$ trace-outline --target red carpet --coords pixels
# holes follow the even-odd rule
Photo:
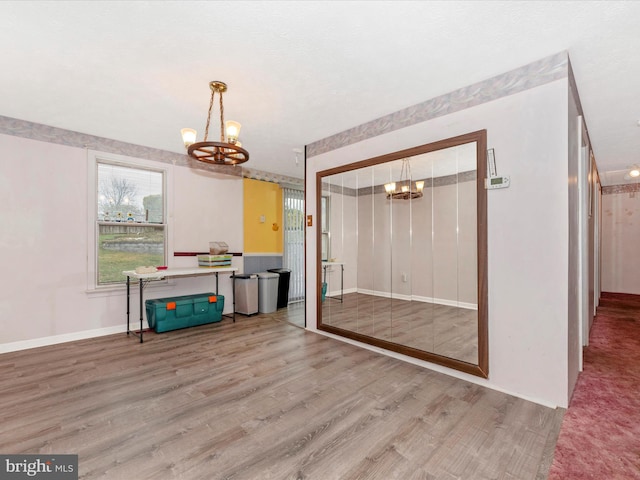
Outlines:
[[[590,336],[590,343],[584,354],[584,368],[578,379],[569,407],[564,417],[549,476],[551,480],[591,479],[605,480],[624,479],[640,479],[640,295],[603,293]]]

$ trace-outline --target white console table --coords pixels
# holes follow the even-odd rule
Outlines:
[[[215,293],[218,294],[218,273],[235,273],[239,268],[231,267],[222,267],[218,268],[212,267],[192,267],[190,268],[171,268],[151,273],[136,273],[135,270],[121,272],[127,277],[126,285],[127,287],[127,335],[132,334],[139,337],[141,344],[143,341],[143,315],[144,307],[143,292],[145,285],[152,281],[172,277],[206,275],[210,275],[214,274],[216,279],[215,289]],[[130,286],[132,278],[139,280],[140,312],[140,330],[137,332],[130,330]],[[235,276],[232,276],[233,280],[232,294],[233,310],[233,320],[235,323]]]
[[[340,262],[326,262],[322,261],[323,273],[323,282],[326,283],[327,268],[333,266],[340,266],[341,272],[341,289],[340,298],[331,297],[327,296],[326,298],[330,298],[338,300],[342,303],[343,302],[344,280],[344,263]]]

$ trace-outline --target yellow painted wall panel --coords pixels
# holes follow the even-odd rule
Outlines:
[[[278,184],[245,178],[243,187],[244,195],[244,253],[283,253],[282,215],[282,190]]]

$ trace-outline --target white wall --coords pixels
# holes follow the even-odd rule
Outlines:
[[[338,149],[307,159],[307,199],[315,199],[315,172],[336,166],[486,128],[489,148],[494,148],[499,173],[512,176],[510,189],[488,191],[489,379],[483,379],[390,352],[385,353],[439,371],[551,406],[568,406],[567,372],[568,262],[567,107],[568,80],[563,79]],[[309,329],[316,330],[315,273],[315,226],[307,229],[307,324]],[[315,206],[311,200],[307,205],[308,213],[315,215]]]
[[[87,273],[89,265],[90,212],[88,202],[89,156],[87,150],[0,134],[0,258],[3,271],[0,292],[0,352],[8,351],[98,335],[126,331],[126,299],[124,286],[106,291],[88,291]],[[168,265],[176,267],[197,265],[196,257],[173,257],[173,251],[206,251],[210,240],[225,238],[233,251],[242,251],[242,178],[208,173],[164,163],[159,164],[169,172],[170,189],[173,193],[168,206],[168,226],[169,238]],[[214,276],[199,277],[179,279],[159,287],[149,286],[145,289],[145,298],[215,290]],[[227,275],[220,275],[220,293],[230,299],[231,282]],[[138,312],[138,293],[135,288],[130,311]],[[230,302],[224,311],[231,311]]]
[[[638,255],[640,242],[640,191],[628,191],[626,192],[604,194],[602,198],[602,291],[619,293],[640,294],[640,259]]]

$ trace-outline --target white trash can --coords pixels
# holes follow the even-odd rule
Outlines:
[[[258,279],[258,295],[259,299],[258,304],[259,313],[271,313],[277,311],[278,290],[279,274],[268,272],[257,273]]]
[[[235,312],[249,316],[250,315],[258,313],[259,309],[258,304],[258,276],[255,274],[237,274],[233,276],[235,283]]]

